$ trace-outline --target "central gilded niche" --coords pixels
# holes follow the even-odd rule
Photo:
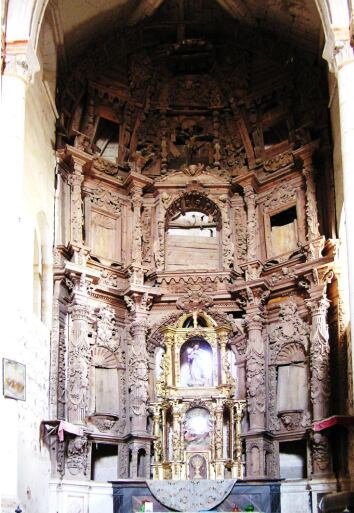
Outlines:
[[[157,383],[157,401],[151,404],[154,414],[154,454],[153,473],[154,479],[210,479],[241,478],[243,474],[240,434],[240,424],[246,402],[234,399],[235,382],[232,376],[227,351],[227,341],[230,328],[224,325],[218,326],[211,316],[202,311],[195,311],[182,315],[176,326],[163,328],[165,350]]]

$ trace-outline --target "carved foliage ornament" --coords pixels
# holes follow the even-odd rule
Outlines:
[[[88,189],[85,191],[89,198],[90,198],[91,204],[99,208],[113,213],[117,215],[121,213],[121,202],[118,194],[113,191],[107,189],[101,188],[97,188],[95,189]]]

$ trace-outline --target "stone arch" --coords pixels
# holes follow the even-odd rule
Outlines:
[[[6,25],[6,30],[7,40],[21,40],[30,38],[36,47],[44,16],[49,4],[49,0],[30,0],[24,4],[15,0],[10,0],[8,3]],[[332,27],[341,28],[347,28],[349,24],[348,3],[346,0],[313,0],[315,3],[320,16],[324,32],[327,38],[333,31]]]
[[[198,323],[198,317],[204,320],[205,322],[205,326],[201,326],[201,327],[205,327],[212,328],[218,325],[217,324],[216,322],[210,315],[203,311],[198,310],[197,312],[188,312],[183,314],[178,321],[177,325],[178,329],[184,327],[185,321],[190,318],[192,319],[192,327],[197,327]]]
[[[173,201],[166,211],[165,220],[165,228],[166,230],[172,217],[179,213],[184,214],[187,212],[195,211],[199,211],[212,217],[217,226],[217,230],[221,230],[222,222],[221,212],[218,206],[204,193],[197,191],[191,191],[182,195]]]

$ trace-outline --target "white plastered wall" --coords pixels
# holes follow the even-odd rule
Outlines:
[[[43,81],[43,69],[42,54],[45,50],[45,41],[41,41],[36,52],[40,69],[29,83],[15,75],[2,77],[2,144],[3,196],[1,204],[2,233],[1,267],[3,271],[1,317],[2,330],[0,348],[0,356],[26,364],[26,401],[19,401],[1,396],[0,401],[1,420],[0,427],[0,471],[1,513],[13,513],[18,504],[24,512],[43,513],[48,512],[49,500],[50,461],[48,450],[45,446],[40,446],[39,435],[40,421],[49,418],[48,400],[49,382],[51,304],[52,298],[52,250],[54,209],[55,143],[55,113]],[[33,296],[34,246],[35,242],[41,258],[41,312],[34,313]]]

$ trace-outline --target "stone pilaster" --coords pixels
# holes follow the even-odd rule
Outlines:
[[[72,298],[71,305],[69,309],[71,316],[71,323],[69,339],[68,370],[68,421],[74,423],[83,423],[87,414],[88,399],[90,352],[90,347],[88,335],[88,324],[90,312],[88,301],[87,289],[90,282],[86,278],[83,273],[76,281]]]
[[[134,184],[130,191],[133,214],[132,232],[133,236],[132,243],[132,265],[141,268],[142,264],[142,233],[141,218],[142,196],[142,188]]]
[[[147,424],[147,411],[148,389],[148,357],[146,347],[147,324],[145,318],[141,317],[133,321],[130,327],[130,331],[132,338],[129,351],[128,365],[129,371],[129,399],[131,423],[131,432],[134,434],[142,433],[146,434]]]
[[[83,217],[82,200],[82,196],[81,191],[84,178],[82,170],[82,166],[80,162],[76,161],[74,163],[74,169],[73,174],[69,175],[68,182],[71,188],[71,206],[70,215],[71,237],[71,244],[78,245],[83,245],[83,227],[84,221]]]
[[[305,300],[308,307],[311,313],[310,355],[311,361],[311,396],[313,411],[313,420],[319,420],[329,416],[330,382],[330,355],[329,336],[327,320],[327,311],[330,304],[325,294],[321,291],[318,296],[318,292],[312,294],[311,299]]]
[[[256,195],[252,186],[253,185],[244,185],[244,197],[246,205],[247,213],[247,232],[246,236],[247,242],[247,260],[250,261],[257,260],[258,258],[259,242],[258,237],[259,229],[257,216],[256,201]]]
[[[266,388],[265,371],[265,355],[264,344],[262,335],[263,321],[262,309],[256,305],[252,305],[247,309],[246,322],[246,326],[248,337],[248,342],[246,360],[246,378],[247,398],[250,426],[250,431],[265,430],[265,425]]]

